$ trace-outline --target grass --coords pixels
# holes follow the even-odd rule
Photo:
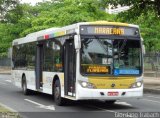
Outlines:
[[[0,112],[11,112],[9,110],[1,106],[0,107]]]
[[[2,106],[0,106],[0,118],[23,118],[19,116],[18,113],[13,112],[6,108]]]

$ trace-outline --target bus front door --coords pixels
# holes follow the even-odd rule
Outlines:
[[[37,44],[36,55],[36,68],[35,69],[36,79],[35,83],[36,81],[36,89],[39,90],[42,88],[42,78],[43,64],[43,44]]]
[[[65,75],[64,80],[64,85],[65,95],[73,97],[75,96],[75,86],[76,70],[76,62],[75,51],[74,44],[74,40],[69,40],[71,39],[67,40],[66,41],[64,47],[64,77]]]

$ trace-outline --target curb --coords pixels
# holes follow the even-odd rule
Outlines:
[[[11,73],[0,73],[2,75],[11,75]]]
[[[144,93],[149,93],[160,94],[160,89],[154,89],[148,88],[144,88]]]

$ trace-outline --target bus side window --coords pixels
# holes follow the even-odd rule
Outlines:
[[[31,70],[35,69],[35,62],[36,48],[36,43],[29,43],[31,44],[27,44],[25,48],[26,50],[26,59],[27,61],[26,60],[27,69]]]
[[[56,44],[54,46],[54,65],[55,71],[60,72],[62,72],[62,59],[61,56],[62,58],[61,53],[61,49],[60,45]]]
[[[17,48],[18,47],[14,46],[13,47],[12,60],[12,65],[13,63],[12,68],[15,69],[16,68],[16,64],[17,58],[16,59],[17,53]]]
[[[44,50],[44,71],[54,71],[53,62],[54,53],[52,47],[54,45],[52,41],[48,41],[45,43]]]
[[[54,41],[51,40],[46,42],[44,49],[44,71],[51,71],[58,72],[62,72],[62,58],[61,53],[62,47],[60,41],[59,41],[55,39]]]

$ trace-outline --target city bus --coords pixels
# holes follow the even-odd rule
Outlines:
[[[35,91],[53,95],[56,105],[64,105],[68,99],[71,100],[100,100],[109,103],[113,104],[117,100],[135,98],[135,99],[143,97],[143,40],[140,34],[139,26],[131,24],[117,22],[97,21],[94,22],[82,22],[74,24],[59,28],[51,28],[43,30],[29,34],[25,37],[18,39],[13,40],[12,45],[12,80],[14,84],[18,87],[22,88],[23,93],[26,95],[30,94],[31,91]]]

